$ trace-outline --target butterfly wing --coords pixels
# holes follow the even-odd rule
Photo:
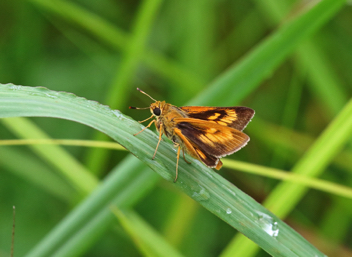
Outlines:
[[[199,157],[202,157],[200,153],[201,152],[205,155],[203,159],[209,156],[217,157],[216,159],[226,156],[233,153],[237,151],[246,145],[250,138],[247,135],[240,131],[231,127],[222,126],[214,123],[197,119],[185,118],[179,118],[175,119],[176,125],[184,137],[193,145],[196,150]],[[203,163],[207,164],[206,162]]]
[[[250,121],[254,114],[255,113],[253,109],[246,107],[210,107],[186,106],[184,107],[180,107],[181,110],[185,111],[190,118],[198,119],[207,121],[218,124],[218,125],[227,126],[235,129],[241,131],[245,128]]]

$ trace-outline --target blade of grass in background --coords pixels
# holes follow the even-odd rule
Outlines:
[[[75,190],[64,181],[53,173],[48,167],[41,163],[37,160],[27,154],[22,152],[15,149],[11,149],[9,148],[0,148],[0,157],[1,155],[0,163],[2,167],[7,167],[15,174],[21,178],[30,182],[36,185],[44,191],[54,196],[59,199],[68,203],[72,202],[73,199],[78,199],[79,195]],[[23,169],[23,167],[30,167],[30,173],[28,169]],[[21,160],[20,162],[17,160]]]
[[[299,50],[298,54],[299,58],[297,61],[304,73],[308,72],[308,77],[310,80],[309,86],[311,87],[311,91],[315,93],[316,96],[320,98],[321,106],[324,106],[327,113],[329,117],[332,117],[338,113],[338,112],[348,100],[348,95],[343,88],[343,84],[333,71],[328,61],[326,58],[316,45],[319,43],[315,43],[311,42],[306,42]]]
[[[234,66],[230,67],[228,71],[224,73],[212,83],[206,91],[200,93],[192,102],[195,105],[200,105],[205,102],[212,105],[220,101],[224,105],[230,105],[238,102],[250,93],[264,79],[268,77],[271,73],[297,46],[301,42],[306,39],[319,29],[324,24],[336,14],[338,10],[342,7],[346,0],[325,0],[320,2],[309,10],[290,22],[288,22],[280,27],[277,32],[273,34],[258,46],[242,60],[242,62],[236,65],[236,72],[234,72]],[[229,95],[234,86],[236,86],[236,93]]]
[[[81,146],[90,147],[106,148],[116,150],[125,150],[122,146],[114,142],[99,141],[83,140],[76,140],[56,139],[21,139],[17,140],[0,140],[0,146],[7,145],[30,145],[37,144],[42,145],[40,144],[49,145],[57,145],[76,146],[83,147]]]
[[[166,256],[173,257],[178,257],[183,256],[179,253],[167,242],[147,223],[136,213],[132,211],[122,211],[114,206],[110,206],[112,211],[118,219],[123,227],[126,231],[131,237],[144,256],[148,256],[153,257],[158,256],[162,257]]]
[[[179,54],[179,58],[181,63],[195,74],[207,81],[214,76],[210,73],[214,70],[208,66],[204,65],[204,57],[210,55],[212,46],[216,37],[214,25],[216,19],[215,14],[217,3],[210,0],[196,0],[185,3],[179,2],[179,9],[185,9],[184,17],[181,22],[184,29],[180,32],[184,39],[181,43],[180,47],[181,51]],[[203,89],[203,85],[194,85],[196,92]],[[182,92],[178,92],[174,99],[181,98],[182,100]],[[203,42],[199,43],[195,44],[195,42]]]
[[[59,146],[53,145],[42,146],[38,145],[31,145],[30,147],[42,158],[49,163],[59,170],[68,180],[82,196],[86,195],[92,191],[96,187],[98,183],[97,179],[93,176],[86,170],[84,166],[77,161],[69,154]],[[20,118],[1,119],[2,123],[14,133],[20,137],[34,139],[32,138],[45,139],[49,139],[48,135],[37,127],[34,123],[27,119],[19,117]]]
[[[135,23],[132,30],[131,35],[125,50],[122,62],[117,66],[119,66],[116,72],[116,77],[114,78],[110,89],[107,93],[105,103],[114,109],[119,109],[124,108],[127,104],[127,100],[126,96],[131,89],[130,84],[133,79],[136,75],[136,71],[146,48],[146,44],[154,21],[157,15],[157,13],[162,3],[162,0],[144,0],[140,6],[140,8],[137,13]]]
[[[242,55],[248,51],[248,47],[254,45],[258,42],[264,37],[266,32],[265,25],[262,21],[259,11],[257,9],[253,8],[250,13],[247,14],[241,22],[241,23],[236,26],[222,42],[214,47],[217,47],[210,54],[207,61],[209,66],[213,66],[220,74],[224,69],[224,64],[222,63],[224,59],[227,60],[230,53],[233,60],[237,60]],[[236,42],[236,47],[233,46],[234,42]],[[250,27],[250,33],[247,33]],[[256,26],[252,27],[254,23]],[[244,34],[247,37],[243,37]],[[241,40],[237,39],[241,38]]]
[[[153,149],[158,136],[147,130],[138,137],[134,137],[132,134],[140,130],[140,124],[127,118],[119,112],[111,110],[105,106],[99,105],[95,102],[85,100],[66,93],[59,93],[41,88],[33,88],[8,85],[2,85],[0,89],[0,116],[18,115],[23,116],[39,116],[63,118],[89,125],[109,135],[128,149],[136,156],[167,180],[172,181],[174,177],[175,159],[175,150],[166,143],[161,142],[156,160],[151,160],[152,149]],[[178,182],[174,184],[176,186],[210,211],[253,240],[269,253],[274,254],[279,252],[284,255],[293,255],[302,256],[311,255],[324,256],[288,226],[269,212],[255,201],[217,174],[197,161],[188,164],[180,160]],[[61,228],[64,233],[70,230],[73,226]],[[78,217],[77,224],[83,221],[82,217]],[[42,245],[50,247],[50,242]],[[86,233],[81,234],[85,236],[93,236]],[[100,186],[101,190],[104,190],[104,186]],[[88,208],[88,199],[85,203]],[[67,244],[73,244],[70,240]],[[37,254],[32,256],[41,256]],[[110,184],[112,188],[116,189]]]
[[[44,10],[49,12],[69,22],[82,27],[83,28],[103,42],[119,51],[121,50],[125,52],[129,44],[129,36],[124,32],[98,16],[88,11],[73,3],[62,0],[54,0],[50,1],[42,0],[28,0]],[[182,66],[151,49],[147,49],[144,53],[143,59],[146,65],[152,69],[158,74],[163,76],[168,79],[177,83],[177,87],[186,90],[191,89],[197,85],[204,85],[204,81],[193,74],[193,73],[183,68]]]
[[[260,117],[256,116],[256,119],[252,121],[253,126],[250,126],[247,128],[250,134],[254,136],[265,144],[267,145],[268,149],[274,145],[279,146],[284,149],[290,152],[291,161],[295,161],[297,157],[302,156],[305,151],[313,144],[314,138],[308,135],[291,130],[284,127],[279,126],[272,124],[260,119]],[[335,157],[333,161],[334,165],[351,173],[350,168],[352,164],[352,151],[345,149]]]
[[[342,84],[340,80],[333,71],[328,60],[327,60],[322,51],[320,51],[320,43],[313,38],[303,44],[299,47],[295,58],[297,70],[303,72],[305,76],[307,73],[310,80],[310,85],[311,89],[320,99],[323,106],[327,106],[326,109],[330,116],[331,117],[339,111],[348,100],[346,92],[344,92]],[[269,0],[267,1],[257,1],[259,6],[262,8],[264,13],[267,17],[267,19],[273,23],[278,23],[284,19],[291,7],[288,1],[281,1]],[[298,4],[302,4],[301,8],[301,9],[305,10],[302,6],[308,8],[311,3],[306,3],[305,6],[301,3]],[[298,9],[293,6],[294,10]]]
[[[116,218],[111,211],[111,205],[117,206],[120,208],[130,208],[138,202],[154,188],[156,183],[160,180],[160,177],[156,174],[148,169],[140,169],[139,173],[140,175],[124,185],[126,186],[120,189],[122,190],[110,189],[115,191],[115,193],[107,192],[105,188],[102,188],[96,191],[95,194],[100,193],[101,196],[111,197],[111,201],[105,201],[101,208],[94,210],[94,216],[81,227],[68,237],[62,245],[56,249],[53,256],[57,257],[76,256],[80,256],[89,250],[96,241],[116,222]],[[42,249],[38,247],[38,252],[32,251],[28,256],[38,257],[43,256],[49,256],[46,254],[41,252]],[[84,210],[80,206],[68,216],[68,220],[76,213],[78,218],[80,214],[84,214]],[[119,175],[115,174],[113,179],[105,182],[112,185],[112,182],[119,183]],[[101,204],[101,202],[96,198],[93,203],[92,198],[88,198],[85,202],[88,206],[95,202]],[[128,168],[126,170],[116,169],[116,173],[122,173],[126,174],[129,171],[134,171]],[[124,162],[125,166],[134,165],[131,158]],[[44,248],[51,246],[43,244],[39,245]]]
[[[300,100],[302,99],[302,93],[303,85],[301,76],[298,75],[297,72],[294,72],[287,93],[287,97],[285,105],[282,114],[282,121],[281,123],[283,127],[288,128],[293,128],[297,120],[299,113]],[[289,153],[279,145],[277,145],[274,150],[272,161],[272,167],[276,167],[280,168],[283,167]],[[279,131],[278,134],[282,134]]]
[[[352,198],[352,189],[347,187],[330,182],[301,175],[287,172],[282,170],[252,164],[228,159],[223,159],[223,166],[231,169],[276,179],[288,181],[304,185],[308,187],[339,196],[350,198]],[[26,145],[41,144],[48,145],[55,144],[73,146],[97,147],[118,150],[127,150],[118,144],[113,142],[80,140],[45,140],[40,139],[40,140],[0,140],[0,146],[5,145]],[[58,188],[65,186],[56,178],[52,177],[45,177],[49,175],[43,173],[39,174],[26,174],[29,180],[32,180],[45,188],[43,189],[51,189],[57,187],[57,191],[62,191]],[[187,211],[188,212],[194,213],[194,209],[190,208],[190,204],[194,202],[184,196],[183,202],[186,204],[178,203],[179,208],[172,213],[177,213],[172,220],[176,221],[173,228],[169,228],[169,233],[170,237],[175,237],[175,230],[181,226],[180,220],[180,216],[187,216]],[[55,182],[42,184],[38,182],[54,180]],[[66,191],[71,191],[67,188],[62,193],[72,196],[72,193],[67,194]],[[6,151],[3,155],[14,156],[14,155]],[[19,172],[22,177],[24,173],[19,169],[15,172]],[[188,205],[186,213],[182,206]],[[37,179],[42,177],[46,179],[36,181]],[[12,167],[11,163],[5,163]],[[15,168],[17,163],[13,163]]]
[[[345,237],[349,232],[349,225],[351,220],[352,212],[351,202],[346,199],[336,198],[331,206],[331,210],[324,215],[321,222],[322,226],[319,229],[321,233],[325,235],[329,235],[328,239],[335,243],[343,242]],[[337,218],[339,222],[336,222]]]
[[[163,233],[168,242],[169,242],[174,246],[180,246],[185,238],[186,238],[185,234],[189,231],[192,225],[192,221],[196,214],[199,209],[199,205],[189,197],[185,195],[180,195],[177,200],[179,201],[174,202],[172,211],[171,211],[165,226],[163,228]]]
[[[247,172],[247,173],[259,175],[291,182],[291,183],[304,185],[310,188],[320,190],[343,197],[352,198],[352,188],[351,188],[326,181],[309,177],[304,175],[296,174],[298,173],[285,172],[281,170],[276,169],[237,161],[225,159],[223,161],[224,167],[229,167],[236,170]]]

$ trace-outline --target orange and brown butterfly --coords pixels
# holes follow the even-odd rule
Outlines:
[[[177,107],[163,101],[157,101],[137,87],[137,90],[146,95],[154,101],[149,107],[144,108],[130,107],[130,109],[150,109],[152,116],[140,122],[141,123],[154,118],[146,127],[133,136],[136,136],[154,123],[159,133],[159,139],[152,159],[154,159],[163,134],[171,140],[178,149],[177,153],[176,176],[174,182],[176,182],[178,175],[178,163],[181,149],[182,149],[183,157],[188,164],[189,162],[185,158],[184,152],[201,161],[209,167],[219,170],[222,166],[221,158],[231,154],[239,150],[246,145],[250,138],[242,131],[251,120],[255,112],[251,109],[247,107],[211,107],[193,106]]]

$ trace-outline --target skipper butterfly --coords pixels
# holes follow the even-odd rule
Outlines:
[[[173,142],[178,149],[177,153],[176,174],[174,182],[176,182],[178,175],[178,165],[181,148],[185,162],[190,163],[185,157],[184,152],[204,163],[207,166],[219,170],[222,166],[221,158],[231,154],[239,150],[246,145],[250,138],[246,134],[242,132],[243,130],[251,120],[255,112],[251,108],[245,107],[209,107],[193,106],[177,107],[163,101],[157,101],[137,87],[137,90],[146,95],[154,101],[150,106],[145,108],[129,107],[131,109],[150,109],[152,116],[138,123],[141,123],[154,118],[146,127],[134,135],[135,136],[147,129],[154,123],[159,134],[159,139],[152,159],[154,159],[163,134]]]

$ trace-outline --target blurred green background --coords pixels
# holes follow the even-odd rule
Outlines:
[[[34,0],[30,1],[0,1],[0,82],[31,86],[42,86],[57,91],[66,91],[110,106],[140,121],[149,116],[149,112],[129,110],[128,106],[147,107],[151,101],[135,89],[139,87],[156,99],[181,106],[194,99],[226,69],[246,59],[246,55],[275,30],[309,8],[303,1],[226,1],[222,0],[166,1],[116,1],[57,1]],[[250,107],[256,111],[256,116],[245,131],[252,138],[247,147],[229,158],[289,171],[352,95],[352,5],[346,5],[312,37],[300,44],[296,51],[270,73],[259,85],[236,104]],[[12,206],[17,206],[15,257],[23,256],[45,236],[78,202],[80,198],[72,187],[54,171],[51,165],[26,146],[0,146],[0,256],[9,256],[11,244]],[[218,256],[236,233],[234,229],[179,192],[169,182],[161,181],[134,208],[141,216],[186,256]],[[285,221],[319,249],[330,256],[352,256],[351,201],[311,189],[291,213]],[[101,180],[127,156],[128,152],[79,147],[64,148]],[[117,223],[104,236],[94,243],[83,256],[141,256],[133,242]],[[52,138],[73,139],[106,140],[105,136],[87,126],[64,120],[33,117],[32,121]],[[247,174],[224,168],[219,173],[261,203],[279,181]],[[330,165],[321,178],[352,188],[351,140],[347,145],[344,157]],[[44,178],[29,178],[32,170],[39,170],[53,174],[60,183],[61,190],[54,192],[43,186]],[[19,135],[0,122],[0,139],[16,139]],[[226,94],[233,95],[242,90],[235,84]],[[173,229],[179,225],[184,229],[173,238]],[[262,250],[256,256],[268,256]]]

